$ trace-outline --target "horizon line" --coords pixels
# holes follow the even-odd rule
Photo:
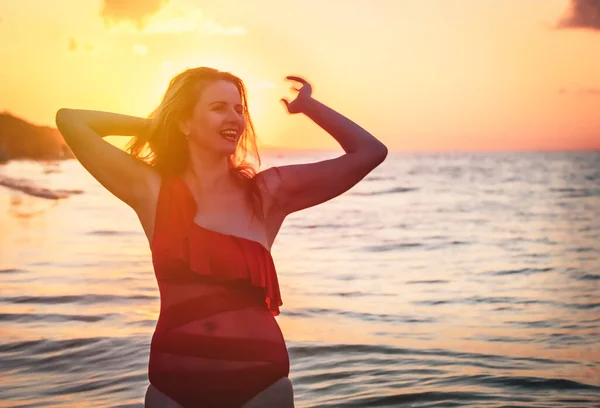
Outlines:
[[[413,149],[391,148],[388,146],[388,153],[498,153],[537,152],[593,152],[600,151],[600,145],[596,147],[582,148],[578,147],[568,148],[550,148],[536,147],[514,148],[507,147],[494,149],[467,149],[457,148],[439,149],[417,148]],[[258,149],[260,155],[260,151],[280,153],[290,152],[305,153],[330,153],[341,152],[337,149],[329,148],[296,148],[259,143]],[[22,116],[16,115],[5,108],[0,113],[1,114],[9,115],[25,122],[35,127],[54,129],[58,131],[56,126],[34,123]],[[107,136],[114,137],[119,135]]]
[[[509,148],[487,149],[474,149],[468,150],[458,149],[408,149],[388,148],[388,153],[513,153],[526,152],[530,153],[537,152],[541,153],[556,152],[600,152],[600,145],[599,147],[581,148],[543,148],[539,147],[531,148]],[[293,148],[271,145],[263,145],[258,148],[259,152],[286,153],[286,152],[293,153],[343,153],[343,149],[319,148]]]

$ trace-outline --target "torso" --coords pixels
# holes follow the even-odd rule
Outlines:
[[[258,242],[270,251],[285,217],[273,210],[273,196],[267,193],[265,187],[261,188],[263,203],[263,211],[266,216],[263,223],[258,217],[253,216],[253,210],[248,204],[241,188],[221,196],[213,195],[201,199],[193,191],[189,182],[185,180],[186,184],[197,202],[198,210],[193,221],[201,227],[225,234],[233,235]],[[157,175],[148,181],[148,196],[142,208],[135,209],[149,243],[153,240],[156,211],[161,183],[161,177]],[[268,169],[260,174],[260,177],[266,178],[270,176]]]
[[[263,305],[257,308],[252,302],[251,306],[220,310],[213,315],[184,315],[192,320],[182,323],[175,317],[172,322],[168,313],[182,303],[194,298],[208,297],[222,292],[218,299],[224,299],[230,293],[240,290],[247,293],[243,288],[233,289],[219,283],[191,280],[185,283],[163,280],[158,283],[161,291],[161,315],[152,341],[149,373],[152,383],[159,387],[169,381],[160,375],[166,366],[180,376],[195,364],[192,371],[196,373],[214,369],[214,361],[207,367],[204,357],[199,355],[193,361],[186,355],[173,355],[169,348],[182,336],[196,336],[212,346],[215,338],[227,338],[230,342],[234,339],[240,343],[267,342],[269,346],[265,348],[265,361],[258,355],[251,357],[257,361],[237,361],[235,352],[228,358],[219,360],[220,370],[231,370],[231,390],[249,391],[239,381],[238,369],[251,368],[256,363],[256,378],[262,381],[265,376],[272,375],[281,377],[275,384],[264,383],[265,388],[257,388],[256,392],[263,391],[243,407],[265,406],[293,407],[293,392],[287,374],[289,370],[289,360],[283,336],[270,310]],[[202,199],[192,191],[190,182],[180,177],[187,187],[187,192],[194,198],[197,209],[192,221],[200,227],[223,234],[235,236],[256,242],[270,251],[284,217],[278,216],[273,209],[273,196],[263,191],[263,211],[266,216],[264,223],[253,214],[252,206],[248,205],[243,190],[233,188],[224,194],[207,196]],[[149,242],[159,242],[154,235],[158,203],[162,180],[158,175],[150,180],[146,189],[148,197],[142,208],[136,210]],[[160,406],[167,401],[179,406],[174,400],[184,392],[176,387],[162,395],[150,385],[147,396],[147,407]],[[159,263],[154,265],[164,272],[164,252],[158,250]],[[199,399],[214,393],[209,389],[197,389]],[[191,233],[197,240],[201,233],[200,228]],[[164,215],[168,213],[161,212],[160,225],[164,225]],[[183,193],[180,183],[176,194]],[[242,298],[234,293],[235,300]],[[285,398],[285,403],[279,403],[281,398]],[[269,357],[273,352],[278,358]],[[173,400],[166,395],[172,393]],[[237,345],[233,350],[241,350]]]

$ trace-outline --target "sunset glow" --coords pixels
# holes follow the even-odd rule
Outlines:
[[[262,144],[285,149],[336,149],[337,143],[305,117],[287,115],[279,99],[291,95],[285,75],[302,75],[314,85],[314,97],[364,126],[393,150],[514,150],[600,149],[600,52],[600,28],[588,14],[577,14],[576,0],[458,0],[410,1],[406,0],[304,1],[301,5],[273,0],[226,2],[180,0],[138,1],[24,0],[0,3],[0,108],[35,124],[54,126],[54,113],[61,107],[104,110],[146,117],[158,103],[172,76],[188,67],[203,65],[229,71],[243,78],[249,90],[250,108]],[[110,138],[123,146],[124,138]]]

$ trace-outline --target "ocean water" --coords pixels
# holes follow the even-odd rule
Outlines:
[[[288,344],[296,407],[600,407],[600,152],[502,153],[391,153],[385,163],[347,193],[325,204],[288,216],[273,247],[284,304],[278,320]],[[0,177],[22,178],[53,190],[82,190],[62,200],[47,200],[0,187],[0,407],[141,407],[146,386],[149,344],[159,309],[158,289],[153,274],[148,245],[134,212],[108,193],[75,161],[51,164],[12,162],[0,168]],[[265,166],[315,161],[336,156],[332,153],[284,153],[263,155]]]

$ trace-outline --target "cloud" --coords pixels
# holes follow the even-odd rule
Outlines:
[[[80,44],[78,42],[75,38],[71,37],[70,39],[69,37],[68,50],[71,52],[76,52],[82,49],[83,51],[88,53],[92,53],[95,51],[95,47],[92,45],[88,43]]]
[[[585,88],[580,90],[581,93],[590,96],[600,96],[600,88]]]
[[[77,50],[78,46],[77,41],[73,38],[71,37],[69,40],[68,50],[72,52],[78,51]]]
[[[201,35],[214,36],[237,36],[246,34],[245,28],[238,26],[227,27],[205,17],[200,10],[187,6],[178,4],[172,0],[104,0],[104,8],[102,14],[106,26],[114,30],[133,30],[147,34],[164,34],[191,33],[196,32]]]
[[[591,96],[595,96],[600,97],[600,88],[590,87],[583,88],[570,90],[567,88],[562,87],[558,91],[558,92],[561,96],[570,94],[571,95]]]
[[[103,6],[101,14],[107,26],[118,24],[122,22],[131,22],[139,28],[144,27],[148,18],[157,13],[170,1],[168,0],[137,0],[133,1],[129,0],[103,0]]]
[[[600,0],[570,0],[570,6],[565,16],[564,16],[556,23],[556,28],[561,29],[588,29],[600,31]]]

